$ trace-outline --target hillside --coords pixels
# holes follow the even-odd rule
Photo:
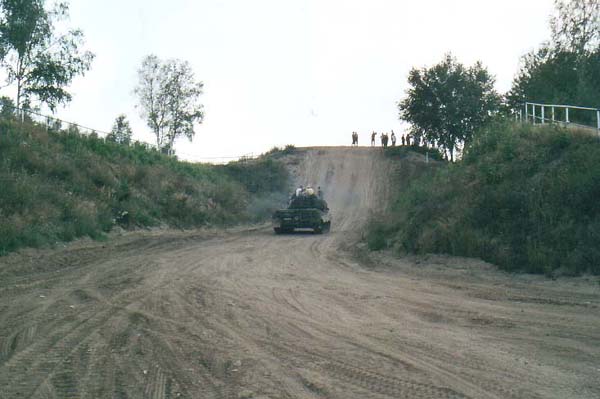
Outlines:
[[[392,248],[401,253],[441,253],[481,258],[509,271],[521,271],[554,275],[600,274],[600,149],[598,138],[583,131],[569,130],[551,126],[540,127],[503,123],[489,127],[480,133],[464,155],[464,159],[456,164],[423,164],[415,174],[405,170],[397,174],[393,199],[387,211],[372,220],[367,237],[370,249]]]
[[[288,176],[283,164],[269,157],[217,166],[182,162],[139,144],[125,146],[103,140],[97,137],[85,137],[74,131],[49,131],[34,124],[20,124],[8,119],[0,120],[0,237],[0,255],[24,246],[36,247],[85,236],[100,238],[116,226],[126,229],[161,225],[182,228],[187,228],[211,225],[227,225],[264,219],[281,202],[288,190]]]

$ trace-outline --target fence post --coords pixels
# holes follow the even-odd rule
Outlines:
[[[535,115],[535,104],[532,104],[533,109],[532,114],[533,121],[533,125],[535,125],[536,121],[535,120],[536,116]]]
[[[541,105],[541,124],[544,124],[545,115],[544,110],[545,112],[544,107],[545,109],[544,105]]]
[[[567,107],[565,107],[566,119],[566,124],[569,124],[570,123],[569,118],[569,108]]]
[[[529,103],[525,102],[525,122],[528,122],[528,104]]]
[[[598,109],[597,112],[597,128],[600,135],[600,109]]]
[[[551,108],[552,118],[552,122],[556,121],[555,120],[555,107],[553,107]]]

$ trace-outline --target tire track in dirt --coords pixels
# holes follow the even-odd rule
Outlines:
[[[451,279],[431,279],[424,264],[400,271],[366,268],[339,248],[347,248],[360,237],[369,214],[380,210],[389,188],[385,186],[385,175],[392,170],[378,149],[318,148],[298,151],[295,162],[297,184],[321,185],[332,210],[332,232],[324,235],[303,234],[275,236],[268,228],[258,227],[221,232],[151,232],[116,239],[114,243],[88,244],[88,248],[65,249],[44,259],[32,259],[0,268],[0,396],[32,398],[243,398],[378,398],[533,398],[594,397],[600,395],[596,374],[598,350],[600,318],[569,302],[600,304],[600,296],[592,290],[571,301],[566,290],[552,303],[549,291],[528,292],[526,284],[504,292],[491,281],[474,280],[467,274],[453,274]],[[534,336],[548,327],[560,341]],[[497,290],[493,301],[475,295]],[[578,357],[564,366],[556,359]]]
[[[0,388],[10,397],[37,397],[42,390],[48,390],[51,386],[55,397],[78,397],[77,382],[71,364],[70,358],[83,345],[91,341],[90,336],[98,335],[98,331],[121,312],[128,312],[125,307],[150,295],[161,285],[157,284],[151,288],[137,288],[128,286],[127,290],[91,309],[79,314],[79,317],[69,316],[55,323],[57,327],[50,326],[52,333],[48,336],[33,342],[29,345],[23,341],[23,350],[16,352],[0,366]],[[65,296],[59,297],[49,309],[56,308],[56,313],[67,307],[62,302]],[[18,372],[26,369],[26,373]]]
[[[317,353],[307,348],[298,347],[288,342],[284,347],[269,342],[269,345],[274,351],[276,357],[301,359],[305,367],[312,368],[322,374],[328,375],[342,382],[356,386],[363,389],[367,392],[392,397],[429,398],[469,398],[467,396],[448,388],[383,374],[337,359],[330,354]]]

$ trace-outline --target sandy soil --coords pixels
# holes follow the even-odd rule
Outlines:
[[[315,148],[289,160],[299,182],[322,186],[334,216],[330,235],[299,234],[275,236],[269,227],[216,231],[127,233],[103,243],[83,241],[55,250],[23,252],[0,259],[0,398],[464,398],[600,398],[600,284],[591,278],[549,280],[539,277],[506,275],[480,261],[443,257],[395,259],[382,252],[360,261],[344,250],[357,238],[370,211],[377,210],[385,195],[384,172],[391,170],[375,149]]]

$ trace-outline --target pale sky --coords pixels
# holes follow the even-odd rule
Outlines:
[[[135,139],[153,142],[153,137],[135,106],[137,101],[132,92],[137,80],[137,70],[144,56],[152,53],[163,59],[174,58],[190,61],[198,80],[204,81],[205,122],[197,127],[193,143],[184,138],[177,142],[176,149],[181,158],[195,160],[207,157],[223,157],[264,152],[274,146],[349,145],[351,131],[360,133],[360,144],[365,144],[371,130],[403,132],[405,128],[398,119],[397,103],[406,93],[408,72],[413,67],[431,66],[440,61],[445,53],[450,52],[461,62],[469,65],[480,59],[496,79],[497,91],[507,92],[518,69],[520,56],[536,47],[550,36],[548,20],[553,10],[552,0],[430,0],[412,1],[390,0],[169,0],[105,0],[101,1],[71,0],[71,26],[84,30],[87,48],[97,54],[91,70],[72,84],[73,102],[56,112],[58,117],[100,130],[109,131],[117,114],[125,113],[132,124]]]

